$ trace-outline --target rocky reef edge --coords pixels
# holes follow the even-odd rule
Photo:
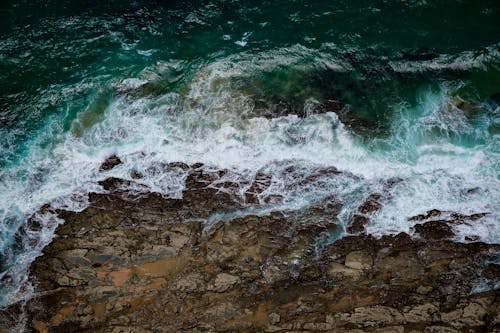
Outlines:
[[[209,171],[202,166],[174,163],[163,167],[187,170],[186,188],[181,199],[164,198],[157,193],[137,190],[132,180],[110,178],[100,183],[106,192],[89,194],[89,206],[81,212],[54,210],[49,206],[42,208],[66,221],[57,228],[55,238],[30,267],[30,276],[36,288],[34,298],[22,307],[15,305],[1,311],[0,330],[8,332],[21,310],[26,315],[26,331],[47,332],[352,332],[500,332],[499,264],[500,245],[479,242],[457,243],[450,238],[450,225],[459,220],[473,220],[481,217],[448,214],[448,220],[439,219],[442,212],[434,211],[413,218],[422,221],[414,237],[403,233],[376,238],[364,232],[364,228],[383,194],[373,194],[357,211],[346,235],[338,239],[332,237],[342,231],[336,216],[341,204],[331,198],[307,209],[296,211],[270,211],[259,214],[248,213],[250,208],[262,205],[261,195],[268,184],[267,175],[259,174],[250,180],[242,201],[234,198],[231,193],[209,185],[227,171]],[[323,170],[323,175],[335,176],[338,170]],[[37,228],[35,221],[24,228]],[[135,172],[131,178],[140,179],[141,175]],[[119,162],[113,160],[103,170]],[[247,209],[245,214],[233,213]]]

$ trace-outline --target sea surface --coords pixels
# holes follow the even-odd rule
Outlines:
[[[264,209],[300,209],[334,195],[344,204],[339,219],[345,227],[357,206],[371,193],[381,192],[388,179],[401,179],[367,229],[374,235],[412,231],[410,217],[433,209],[464,214],[489,213],[475,222],[457,226],[457,242],[473,236],[485,242],[500,243],[500,1],[470,1],[425,0],[385,1],[119,1],[8,0],[0,2],[0,306],[29,298],[32,287],[26,282],[26,269],[52,237],[59,220],[55,215],[37,213],[46,202],[63,209],[80,210],[86,208],[88,191],[104,191],[96,182],[111,176],[130,179],[132,169],[146,175],[138,181],[167,197],[182,197],[184,175],[155,172],[151,166],[166,162],[204,163],[208,168],[226,168],[248,178],[261,171],[274,176],[265,196],[279,195],[285,199]],[[296,185],[287,170],[292,167],[304,174],[326,167],[336,167],[347,176]],[[108,172],[99,172],[100,163],[114,153],[124,162]],[[38,227],[20,235],[17,230],[29,221],[37,220]]]

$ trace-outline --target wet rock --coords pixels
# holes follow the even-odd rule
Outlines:
[[[132,170],[130,174],[131,178],[134,179],[141,179],[145,176],[142,173],[136,170]]]
[[[346,106],[346,105],[338,100],[334,100],[330,99],[322,103],[322,105],[324,108],[325,112],[329,112],[340,113]]]
[[[264,191],[270,186],[272,181],[272,177],[266,174],[261,172],[257,172],[253,181],[249,189],[245,193],[245,199],[247,203],[253,203],[251,204],[259,203],[259,198]]]
[[[150,193],[132,200],[124,194],[123,182],[115,179],[104,184],[110,193],[90,195],[91,205],[81,212],[57,211],[66,222],[57,228],[57,236],[31,266],[31,276],[36,282],[36,297],[26,305],[29,329],[52,332],[85,331],[97,332],[126,331],[218,332],[275,332],[284,331],[395,332],[459,330],[492,331],[495,327],[494,318],[500,318],[498,290],[470,293],[479,282],[491,287],[498,282],[498,268],[492,264],[493,257],[500,252],[500,246],[478,242],[464,244],[436,238],[430,243],[403,233],[376,238],[365,234],[344,237],[334,241],[326,237],[338,232],[337,215],[341,208],[335,197],[325,198],[306,210],[240,216],[212,221],[208,226],[203,219],[218,212],[234,211],[244,207],[229,195],[211,187],[210,183],[228,175],[229,170],[208,170],[202,165],[188,167],[187,186],[182,199],[168,199]],[[369,200],[380,201],[384,198],[371,196]]]
[[[364,231],[367,224],[369,224],[370,220],[367,216],[356,214],[355,214],[351,220],[347,228],[347,231],[351,233],[360,233]]]
[[[385,185],[384,183],[385,190],[390,190],[400,183],[404,182],[404,179],[403,179],[399,177],[394,177],[392,178],[388,178],[390,179],[386,180]]]
[[[382,206],[379,201],[382,197],[380,194],[371,194],[361,206],[359,206],[358,211],[363,214],[373,213],[374,212],[379,210]]]
[[[181,162],[172,162],[167,164],[167,166],[170,168],[177,168],[183,170],[187,170],[191,167],[185,163]],[[192,167],[196,169],[197,168],[201,168],[199,167],[204,166],[200,163],[194,163]]]
[[[430,240],[434,240],[450,238],[456,235],[455,234],[451,226],[446,223],[447,222],[441,221],[432,221],[421,224],[416,224],[414,227],[415,232],[424,238]]]
[[[491,213],[486,212],[470,214],[470,215],[453,212],[444,212],[433,208],[424,214],[421,214],[408,218],[408,221],[414,221],[425,222],[416,224],[413,228],[416,232],[426,239],[430,240],[450,238],[455,236],[452,225],[469,224],[482,218],[489,215]],[[472,241],[477,238],[473,236],[467,236],[466,240]]]
[[[377,212],[383,207],[381,202],[384,197],[380,194],[376,193],[368,196],[362,204],[358,207],[356,212],[351,219],[347,227],[348,232],[353,233],[359,233],[364,232],[366,224],[369,224],[371,216]]]
[[[122,162],[118,156],[116,155],[111,155],[102,163],[99,169],[101,171],[108,171],[121,164]]]
[[[409,221],[422,221],[427,220],[433,217],[438,217],[442,215],[444,213],[439,210],[435,209],[433,209],[428,211],[424,214],[417,215],[412,217],[408,218]]]
[[[384,181],[381,193],[374,193],[369,195],[357,208],[355,213],[354,213],[347,226],[348,233],[357,234],[365,232],[365,226],[369,224],[372,217],[380,211],[384,205],[392,199],[392,192],[397,185],[404,182],[403,178],[393,177],[395,178],[390,178]]]
[[[124,188],[129,187],[132,183],[126,180],[119,178],[113,177],[111,177],[97,183],[105,189],[105,190],[109,190],[112,191],[117,190],[120,188]]]
[[[409,246],[415,242],[411,239],[411,237],[407,233],[402,232],[396,235],[385,235],[380,238],[379,242],[381,245],[393,248],[403,248]]]
[[[253,116],[264,117],[270,119],[289,115],[290,114],[295,114],[302,115],[300,111],[296,108],[287,100],[277,96],[273,98],[267,99],[258,99],[254,100],[254,107],[251,114]]]

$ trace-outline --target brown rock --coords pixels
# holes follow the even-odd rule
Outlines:
[[[239,283],[240,283],[240,278],[236,276],[225,273],[221,273],[216,276],[214,283],[213,290],[217,291],[218,292],[224,292],[232,288]]]
[[[415,232],[422,236],[424,238],[430,240],[444,239],[453,237],[455,234],[452,228],[444,221],[432,221],[421,224],[417,224],[414,226]]]
[[[99,170],[102,171],[107,171],[112,169],[118,165],[122,163],[122,162],[119,157],[115,155],[111,155],[102,163]]]
[[[83,331],[92,332],[134,331],[209,332],[264,332],[294,331],[385,332],[418,331],[435,332],[461,330],[492,331],[500,318],[498,290],[471,293],[479,283],[492,286],[498,282],[497,267],[491,263],[500,246],[478,242],[463,244],[434,237],[432,242],[414,239],[403,233],[377,239],[369,235],[347,236],[333,242],[327,237],[338,232],[336,215],[341,210],[335,198],[328,198],[305,210],[235,217],[206,224],[204,219],[219,212],[235,211],[245,207],[228,193],[221,193],[207,185],[231,171],[207,170],[202,165],[184,170],[189,173],[183,199],[167,199],[152,193],[130,200],[123,181],[113,179],[104,184],[110,193],[90,195],[91,205],[81,212],[57,212],[66,222],[56,230],[57,236],[31,266],[31,276],[36,282],[36,297],[26,305],[29,328],[36,331],[59,332]]]
[[[368,253],[364,251],[356,251],[349,253],[346,257],[345,262],[345,266],[349,267],[349,268],[361,270],[364,269],[369,269],[371,268],[373,264],[373,260],[370,253]]]

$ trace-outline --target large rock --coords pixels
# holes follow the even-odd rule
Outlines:
[[[36,283],[36,297],[25,306],[29,329],[39,332],[277,332],[297,331],[318,332],[436,332],[445,331],[482,332],[500,329],[500,298],[493,286],[499,282],[498,267],[493,260],[500,250],[500,246],[480,243],[459,244],[448,240],[424,241],[402,234],[376,239],[368,235],[348,236],[329,243],[327,237],[339,231],[335,216],[341,208],[334,198],[327,198],[307,210],[240,216],[213,220],[207,225],[204,219],[222,211],[236,211],[246,205],[229,194],[207,185],[227,171],[207,171],[200,167],[191,168],[183,199],[167,199],[153,193],[130,199],[120,180],[111,180],[106,184],[109,194],[90,194],[91,205],[81,212],[57,212],[66,222],[57,228],[57,236],[31,267],[31,277]],[[253,181],[264,185],[253,186],[252,195],[267,187],[267,178],[259,174]],[[480,284],[485,292],[475,292]]]

